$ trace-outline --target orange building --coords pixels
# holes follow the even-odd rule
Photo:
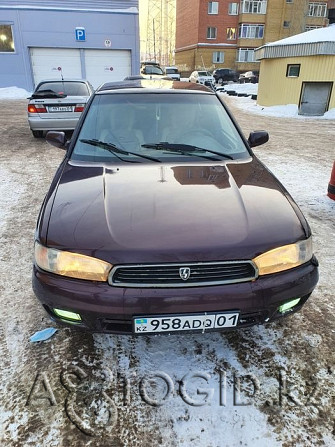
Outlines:
[[[184,75],[188,75],[191,71],[205,68],[211,71],[217,68],[232,68],[238,71],[259,70],[259,62],[255,60],[254,50],[267,43],[272,42],[312,29],[326,26],[328,22],[328,3],[334,0],[328,0],[319,2],[304,0],[247,0],[239,2],[198,0],[176,0],[176,38],[175,63]]]

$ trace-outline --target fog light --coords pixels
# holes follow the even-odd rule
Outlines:
[[[290,301],[284,304],[279,307],[279,311],[280,313],[284,313],[291,309],[299,303],[300,299],[301,298],[299,298]]]
[[[53,311],[58,317],[65,320],[76,321],[80,321],[82,320],[80,315],[74,312],[58,309],[54,308]]]

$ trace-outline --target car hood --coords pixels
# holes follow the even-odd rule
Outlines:
[[[237,259],[250,259],[265,251],[306,237],[308,227],[298,208],[282,186],[256,157],[247,161],[232,161],[218,165],[206,163],[161,165],[148,163],[132,165],[120,165],[114,168],[103,166],[77,166],[66,162],[64,169],[59,171],[59,179],[44,206],[43,219],[48,221],[40,227],[48,228],[47,234],[39,236],[51,247],[78,252],[116,263],[203,261]]]

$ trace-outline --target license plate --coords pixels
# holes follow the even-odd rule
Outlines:
[[[73,107],[71,106],[49,106],[48,110],[50,111],[48,112],[71,112],[73,111]]]
[[[239,312],[227,312],[225,313],[204,314],[176,315],[154,316],[147,317],[141,316],[133,318],[133,333],[138,334],[161,333],[189,331],[205,332],[207,330],[219,330],[225,328],[234,327],[238,324]]]

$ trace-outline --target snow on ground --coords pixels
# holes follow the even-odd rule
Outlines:
[[[3,88],[0,88],[0,99],[24,99],[29,97],[31,93],[30,93],[24,89],[16,87],[7,87]]]
[[[52,379],[51,383],[54,388],[57,380],[52,374],[63,363],[101,370],[111,370],[115,379],[122,383],[111,395],[118,409],[118,426],[106,424],[101,445],[96,437],[86,437],[81,445],[98,447],[112,444],[113,430],[119,430],[123,446],[154,445],[157,433],[161,435],[165,445],[217,447],[255,446],[260,447],[291,445],[290,439],[300,440],[294,444],[301,447],[313,446],[318,425],[326,432],[318,445],[333,446],[328,425],[324,421],[325,415],[333,409],[331,398],[324,390],[333,388],[334,377],[325,369],[326,359],[321,365],[314,363],[318,353],[327,346],[326,333],[317,334],[318,327],[303,326],[311,320],[305,317],[317,306],[333,306],[325,301],[324,293],[331,293],[333,283],[331,246],[326,241],[334,240],[326,221],[333,222],[335,203],[325,195],[330,173],[317,154],[312,160],[292,151],[290,162],[269,149],[260,147],[255,150],[291,192],[311,221],[322,261],[320,268],[321,280],[310,304],[292,320],[288,319],[283,327],[275,324],[271,327],[255,327],[233,334],[210,333],[205,338],[199,335],[133,338],[94,334],[91,349],[86,335],[79,336],[62,329],[53,340],[32,348],[27,345],[27,331],[32,329],[32,323],[11,321],[7,327],[7,351],[3,358],[16,360],[8,369],[8,374],[14,373],[16,387],[22,382],[26,369],[24,352],[33,353],[39,363]],[[71,437],[62,443],[67,433],[77,433],[64,417],[60,402],[64,393],[57,389],[58,406],[42,407],[43,423],[33,426],[32,409],[21,400],[28,390],[20,385],[14,413],[0,411],[0,419],[7,420],[13,418],[9,428],[13,445],[27,446],[66,445]],[[14,164],[10,157],[0,169],[0,221],[9,221],[13,210],[25,194],[36,191],[19,170],[22,159],[16,156],[20,164]],[[34,182],[40,180],[38,174],[39,165],[49,172],[59,163],[61,155],[41,142],[27,140],[25,128],[21,133],[26,145],[24,154],[31,146],[29,170],[26,174]],[[264,116],[291,117],[308,120],[293,113],[292,107],[262,108],[249,98],[229,96],[236,107]],[[285,398],[280,404],[281,372],[287,373],[289,384],[306,406],[301,408]],[[0,89],[0,99],[24,99],[30,95],[24,90],[13,87]],[[322,399],[322,412],[314,402],[309,383],[303,375],[304,369],[319,381],[315,400]],[[257,94],[257,84],[230,84],[227,88]],[[141,439],[142,427],[149,425],[153,442]],[[21,205],[36,212],[33,194]],[[17,278],[9,272],[7,280],[8,287],[23,288],[16,285]],[[29,359],[29,382],[31,386],[36,365]],[[103,421],[106,411],[102,405],[96,409],[96,416]],[[326,121],[319,124],[326,127],[331,142],[334,132]],[[5,236],[17,245],[17,230]],[[6,265],[10,268],[16,261],[7,254]],[[31,223],[24,221],[19,228],[30,231]],[[300,338],[294,336],[294,325],[301,328]],[[8,302],[19,293],[16,289],[12,294],[8,293]],[[329,307],[323,318],[333,314],[333,308]],[[296,363],[290,351],[299,353]],[[15,387],[7,376],[10,392]],[[25,309],[32,313],[29,298]],[[24,250],[26,254],[28,244],[26,235]],[[19,443],[24,433],[26,443]],[[33,427],[30,434],[26,427]],[[22,368],[22,376],[17,374]]]
[[[335,108],[328,111],[322,116],[304,116],[298,115],[298,106],[295,104],[280,105],[267,107],[258,105],[256,100],[251,99],[251,96],[245,97],[232,97],[235,101],[235,105],[240,109],[244,110],[250,113],[267,116],[281,117],[303,119],[335,119]],[[246,84],[230,84],[218,89],[224,93],[229,90],[233,90],[239,93],[245,93],[249,95],[257,94],[258,88],[258,84],[252,84],[248,83]]]

